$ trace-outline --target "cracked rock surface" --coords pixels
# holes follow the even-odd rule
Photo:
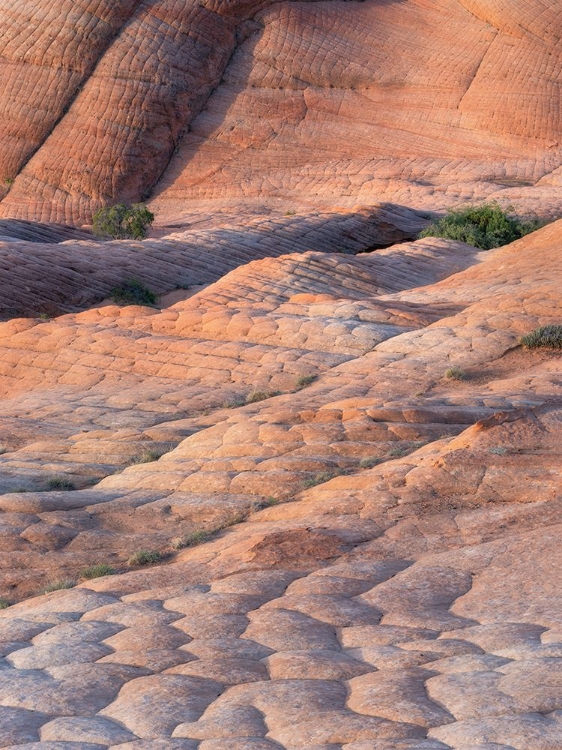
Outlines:
[[[69,0],[0,0],[3,27],[0,47],[0,216],[61,223],[86,222],[97,208],[108,203],[152,199],[161,221],[181,221],[192,210],[225,210],[235,215],[298,209],[304,205],[313,210],[389,201],[434,210],[467,201],[498,197],[530,213],[561,214],[560,88],[562,13],[558,0],[391,0],[257,1],[241,0],[83,0],[78,4]]]
[[[44,321],[25,317],[2,324],[2,433],[5,437],[0,494],[1,586],[12,606],[0,611],[0,747],[42,750],[508,750],[552,750],[562,745],[562,612],[560,608],[562,399],[561,355],[556,351],[520,349],[518,337],[540,325],[559,322],[560,221],[506,248],[485,252],[451,241],[426,239],[356,256],[309,251],[259,259],[237,268],[196,293],[161,309],[109,305]],[[126,568],[125,559],[142,548],[168,554],[161,565]],[[80,572],[102,562],[114,566],[115,574],[87,580]],[[44,586],[62,581],[75,586],[26,599]],[[464,370],[460,381],[444,376],[451,366]],[[53,486],[61,477],[72,480],[75,490]]]

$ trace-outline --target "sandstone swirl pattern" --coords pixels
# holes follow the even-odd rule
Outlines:
[[[546,213],[560,211],[560,90],[562,11],[557,0],[513,0],[508,5],[491,0],[269,2],[172,0],[64,3],[47,0],[18,3],[2,0],[0,8],[4,22],[0,53],[3,87],[0,97],[0,175],[5,196],[0,206],[2,216],[59,222],[88,221],[92,210],[105,202],[148,197],[155,186],[155,205],[161,215],[178,216],[188,199],[236,211],[253,204],[292,207],[296,201],[323,208],[384,200],[435,207],[474,198],[499,196],[526,209]]]

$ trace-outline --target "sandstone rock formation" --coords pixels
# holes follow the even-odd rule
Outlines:
[[[181,287],[188,289],[215,281],[233,268],[258,258],[315,250],[327,252],[354,253],[392,244],[403,239],[415,237],[427,222],[417,213],[402,207],[386,204],[347,212],[306,214],[270,218],[260,217],[244,222],[219,220],[217,227],[208,219],[204,227],[189,229],[146,242],[134,241],[103,242],[79,230],[12,220],[0,222],[0,266],[3,272],[0,319],[81,310],[106,298],[116,286],[135,278],[159,295]],[[28,240],[14,244],[13,238]]]
[[[182,0],[28,0],[0,0],[0,539],[0,748],[24,750],[560,750],[562,746],[562,611],[560,607],[562,478],[562,350],[522,349],[519,336],[545,324],[561,324],[562,220],[502,249],[485,252],[449,239],[414,239],[434,211],[466,201],[494,197],[526,213],[554,217],[561,211],[560,87],[562,11],[554,0]],[[149,198],[159,220],[146,241],[101,242],[84,226],[100,204]],[[154,306],[119,306],[109,299],[115,286],[135,279],[159,297]]]
[[[0,611],[0,747],[70,750],[155,748],[189,750],[442,750],[553,749],[562,743],[560,675],[561,616],[557,592],[560,568],[561,354],[520,349],[517,337],[539,325],[558,322],[561,221],[506,248],[484,253],[459,243],[427,239],[358,256],[313,252],[261,259],[237,269],[192,296],[163,309],[108,306],[47,321],[20,319],[2,324],[2,428],[5,436],[0,503],[3,554],[0,574],[5,598],[14,601],[48,584],[78,580],[78,586],[26,600]],[[154,548],[168,555],[163,565],[124,572],[128,554]],[[120,574],[80,582],[80,571],[99,562],[110,563]],[[462,381],[444,377],[451,365],[464,370]],[[61,488],[61,479],[73,481],[76,490]]]
[[[156,185],[154,205],[163,221],[182,219],[186,200],[206,211],[288,210],[307,204],[315,210],[390,200],[411,206],[432,208],[493,196],[540,214],[561,213],[560,85],[562,17],[556,0],[512,0],[507,8],[496,0],[387,0],[303,2],[208,0],[134,2],[35,0],[24,4],[3,0],[0,5],[4,25],[0,48],[0,70],[4,84],[0,97],[0,176],[5,197],[0,206],[1,216],[68,223],[88,221],[92,211],[103,203],[146,198]]]

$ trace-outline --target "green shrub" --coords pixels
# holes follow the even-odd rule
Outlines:
[[[272,496],[270,496],[260,501],[254,501],[251,505],[250,512],[257,512],[276,505],[279,504],[279,500]]]
[[[156,301],[156,295],[147,287],[139,281],[135,279],[131,279],[112,289],[110,294],[111,298],[116,304],[133,305],[153,305]]]
[[[298,378],[295,385],[296,389],[300,390],[304,388],[313,383],[316,379],[316,375],[303,375]]]
[[[158,551],[140,550],[129,557],[126,564],[131,567],[154,564],[161,561],[163,555]]]
[[[151,226],[155,218],[153,213],[142,203],[134,204],[130,206],[124,203],[99,209],[93,216],[93,232],[100,237],[118,239],[143,239],[147,233],[147,228]]]
[[[520,341],[521,345],[527,348],[537,348],[562,349],[562,325],[547,325],[538,328],[525,336],[521,337]]]
[[[0,597],[0,610],[6,609],[10,606],[10,602],[5,598],[4,597]]]
[[[445,372],[444,377],[448,380],[455,380],[459,381],[461,380],[465,380],[467,376],[466,375],[465,371],[458,367],[454,366],[455,367],[448,368]]]
[[[75,582],[71,580],[56,580],[49,583],[42,589],[41,593],[44,594],[50,593],[59,590],[69,589],[75,587]]]
[[[140,453],[132,457],[128,462],[129,465],[132,465],[153,462],[159,460],[163,456],[166,451],[164,450],[152,448],[147,448]]]
[[[69,491],[76,489],[75,485],[71,480],[64,476],[55,476],[46,481],[48,482],[46,484],[48,490],[52,490]]]
[[[360,468],[369,469],[367,468],[372,468],[377,465],[381,463],[385,459],[378,457],[368,457],[360,460],[359,464]]]
[[[80,577],[83,579],[89,580],[109,575],[113,575],[115,572],[113,568],[107,564],[99,563],[100,564],[93,565],[80,571]]]
[[[209,536],[208,532],[204,530],[197,530],[183,537],[172,540],[172,547],[177,550],[195,546],[203,543],[208,540]]]
[[[346,470],[342,469],[337,469],[339,470],[317,472],[317,474],[304,480],[303,485],[305,489],[311,488],[316,486],[327,482],[336,477],[346,473]]]
[[[522,221],[518,217],[508,213],[512,208],[505,210],[496,202],[492,202],[479,205],[450,210],[445,217],[433,222],[420,233],[419,237],[441,237],[464,242],[484,250],[488,250],[508,244],[540,228],[541,223],[537,221]]]

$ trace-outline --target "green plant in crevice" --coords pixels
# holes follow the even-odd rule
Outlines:
[[[463,207],[451,210],[442,218],[434,221],[419,234],[419,238],[430,237],[439,237],[464,242],[480,249],[487,250],[505,245],[515,241],[540,228],[544,224],[535,220],[525,221],[512,214],[513,208],[503,209],[496,201],[477,205]]]
[[[112,206],[108,206],[100,209],[93,215],[93,233],[103,238],[120,239],[135,239],[139,240],[145,238],[148,230],[156,217],[142,202],[130,205],[121,203]]]
[[[64,476],[55,476],[48,479],[46,483],[47,490],[71,491],[76,489],[75,484],[71,480]]]
[[[42,595],[43,594],[51,593],[55,591],[68,589],[72,588],[76,585],[75,581],[67,579],[62,579],[60,580],[54,580],[48,583],[41,591]]]
[[[90,580],[105,576],[112,575],[116,572],[110,565],[104,563],[100,563],[88,567],[79,572],[79,577],[86,580]]]
[[[128,558],[127,563],[128,567],[133,567],[151,565],[159,562],[164,558],[161,552],[154,550],[139,550],[138,552],[134,553]]]
[[[310,375],[305,375],[301,376],[297,379],[295,383],[295,389],[300,390],[311,384],[316,380],[317,376],[312,374]]]
[[[154,305],[156,301],[156,294],[137,279],[130,279],[113,288],[110,293],[110,297],[116,304],[127,305]]]

